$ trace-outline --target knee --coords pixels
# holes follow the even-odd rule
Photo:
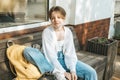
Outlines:
[[[96,76],[97,76],[96,70],[92,68],[90,71],[90,73]]]
[[[27,55],[30,50],[30,49],[31,48],[27,47],[23,50],[23,54],[26,55]]]
[[[88,74],[93,75],[97,75],[96,70],[92,68],[91,67],[88,71]]]
[[[36,53],[38,53],[37,49],[30,47],[26,47],[23,52],[24,57],[25,56],[29,56],[27,55],[32,54],[36,55]]]
[[[30,48],[28,47],[26,48],[25,48],[23,52],[23,56],[26,60],[30,61],[31,59],[30,55],[29,54],[30,52]]]
[[[97,73],[95,69],[92,68],[88,70],[85,75],[87,77],[92,79],[89,80],[97,80]]]
[[[28,56],[28,51],[29,51],[26,47],[23,52],[23,56],[26,57]]]

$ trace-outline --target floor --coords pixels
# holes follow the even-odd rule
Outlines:
[[[115,69],[114,76],[113,74],[112,80],[120,80],[120,55],[117,55],[116,61],[115,64]]]

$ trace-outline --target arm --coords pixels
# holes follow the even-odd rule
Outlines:
[[[71,70],[69,71],[72,72],[76,73],[76,66],[77,58],[75,49],[74,44],[73,37],[72,33],[70,29],[68,29],[66,34],[65,41],[66,39],[65,44],[65,50],[66,48],[65,55],[65,59],[67,67]]]

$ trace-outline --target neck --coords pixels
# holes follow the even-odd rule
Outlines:
[[[54,27],[55,32],[56,31],[60,31],[65,29],[63,28],[65,27],[61,26],[56,28]]]

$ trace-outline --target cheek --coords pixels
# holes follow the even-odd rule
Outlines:
[[[61,23],[65,23],[64,22],[63,18],[62,20],[60,20]]]

